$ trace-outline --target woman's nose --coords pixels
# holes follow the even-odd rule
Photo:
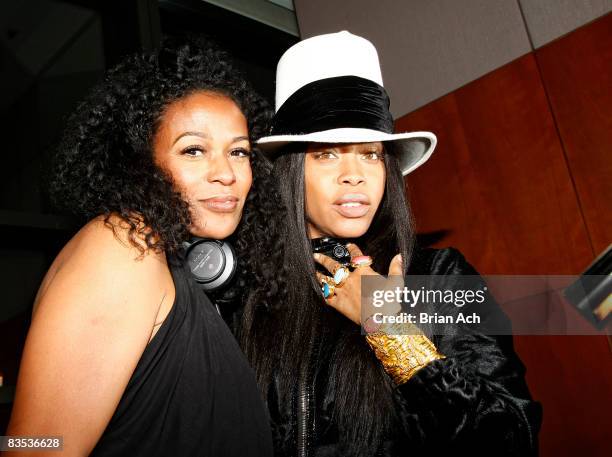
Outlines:
[[[224,153],[212,159],[209,163],[210,165],[207,178],[209,182],[218,182],[224,185],[231,185],[237,180],[231,163],[229,159]]]
[[[365,178],[360,165],[358,161],[359,159],[353,154],[345,154],[341,161],[340,166],[339,183],[343,185],[343,183],[355,186],[365,181]]]

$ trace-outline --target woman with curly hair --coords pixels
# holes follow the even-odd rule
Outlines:
[[[463,312],[476,312],[482,319],[482,326],[456,325],[402,321],[401,300],[387,305],[378,316],[362,297],[367,297],[365,279],[385,293],[400,287],[424,274],[444,279],[442,290],[460,290],[464,284],[480,290],[485,284],[457,249],[421,249],[417,247],[403,177],[426,161],[435,148],[436,138],[431,132],[394,133],[388,97],[384,89],[376,49],[369,41],[346,32],[311,37],[293,46],[282,57],[277,66],[276,109],[269,134],[257,142],[273,159],[280,194],[287,207],[284,268],[278,272],[287,285],[287,299],[277,301],[269,310],[253,302],[245,310],[239,338],[255,369],[270,410],[276,456],[316,456],[501,455],[524,456],[537,454],[537,436],[541,415],[540,405],[531,398],[524,379],[524,368],[513,349],[508,319],[488,293],[481,304],[466,306]],[[439,303],[433,311],[456,318],[462,305],[458,301]],[[461,279],[465,275],[475,279],[465,284]],[[487,333],[493,322],[498,333]]]
[[[233,241],[240,264],[235,285],[223,298],[249,288],[251,298],[266,303],[270,285],[269,274],[278,259],[266,253],[268,236],[276,237],[270,215],[277,209],[269,197],[272,188],[269,166],[252,145],[267,118],[267,106],[234,70],[225,54],[204,41],[193,39],[179,43],[167,43],[153,53],[131,56],[113,69],[73,114],[56,157],[51,188],[54,200],[86,222],[54,260],[38,292],[21,364],[9,435],[63,436],[64,455],[185,455],[262,456],[271,454],[271,440],[266,409],[245,356],[208,297],[193,280],[180,246],[192,237]]]

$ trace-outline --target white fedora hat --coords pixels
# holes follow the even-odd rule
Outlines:
[[[317,36],[302,41],[289,48],[280,59],[277,69],[275,107],[276,111],[268,136],[260,138],[257,143],[264,152],[273,157],[283,145],[293,142],[346,143],[377,142],[393,142],[397,144],[402,175],[406,175],[424,163],[433,152],[436,144],[436,136],[430,132],[416,132],[394,133],[393,119],[389,110],[389,98],[384,88],[377,51],[370,41],[345,31]]]

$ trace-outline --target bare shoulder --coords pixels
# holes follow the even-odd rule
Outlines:
[[[165,255],[147,248],[143,234],[149,230],[140,223],[136,232],[130,234],[130,227],[126,221],[116,215],[112,215],[107,219],[103,216],[98,216],[87,223],[72,239],[67,246],[77,248],[78,253],[86,255],[90,252],[94,252],[124,258],[131,262],[148,264],[155,262],[165,264]],[[68,248],[68,253],[74,253],[73,249]]]
[[[104,216],[97,216],[81,228],[56,257],[42,283],[35,301],[35,311],[50,285],[59,282],[64,295],[74,289],[85,288],[95,295],[96,291],[110,291],[109,286],[122,284],[131,289],[139,290],[152,296],[157,292],[163,294],[171,280],[165,254],[148,249],[142,235],[130,235],[128,223],[113,214],[106,223]]]
[[[160,309],[168,309],[174,298],[174,287],[164,254],[147,250],[143,253],[129,241],[128,229],[118,221],[113,230],[102,218],[96,218],[83,227],[70,241],[56,258],[39,291],[23,354],[9,431],[13,434],[64,434],[68,454],[88,455],[108,423],[155,328],[155,321]]]

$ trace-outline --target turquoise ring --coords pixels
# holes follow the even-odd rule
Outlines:
[[[327,299],[332,298],[335,294],[335,285],[330,281],[323,279],[321,284],[321,288],[324,298]]]

